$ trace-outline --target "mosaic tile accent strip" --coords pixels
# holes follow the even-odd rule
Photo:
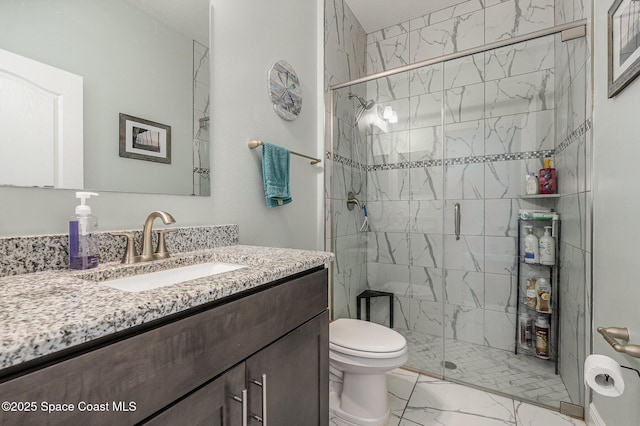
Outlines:
[[[589,131],[592,127],[592,120],[593,119],[589,118],[581,125],[575,130],[568,135],[568,137],[563,140],[558,146],[555,151],[557,155],[566,149],[581,137],[585,135],[587,131]]]
[[[556,152],[552,150],[545,150],[541,151],[534,151],[476,156],[453,158],[449,158],[442,160],[428,160],[372,165],[362,166],[352,160],[335,154],[332,157],[330,152],[327,152],[327,158],[332,159],[336,162],[354,168],[361,167],[366,169],[366,171],[376,171],[421,168],[439,166],[443,165],[447,166],[452,165],[473,164],[519,160],[525,160],[550,157],[555,155]]]
[[[0,238],[0,277],[53,270],[67,269],[68,265],[68,234],[54,234],[39,236],[11,237]],[[175,227],[176,231],[166,235],[167,247],[170,253],[181,253],[239,244],[239,225],[220,225],[213,226]],[[124,237],[113,237],[109,231],[98,232],[100,248],[100,263],[119,261],[125,251],[126,242]],[[125,230],[134,234],[137,248],[139,253],[142,240],[142,230]],[[153,245],[157,245],[157,233],[153,234]]]
[[[331,155],[331,151],[326,153],[326,158],[332,160],[337,163],[350,167],[358,169],[361,168],[366,170],[367,166],[359,163],[351,159],[347,158],[335,153]]]

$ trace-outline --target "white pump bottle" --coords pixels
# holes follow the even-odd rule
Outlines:
[[[525,263],[535,264],[539,263],[539,242],[537,237],[533,232],[533,226],[525,226],[525,229],[527,229],[527,234],[524,240],[524,249],[525,254],[524,259]]]
[[[539,247],[540,263],[544,265],[555,265],[555,239],[551,236],[550,231],[553,228],[550,226],[545,226],[545,231],[543,236],[539,240]]]

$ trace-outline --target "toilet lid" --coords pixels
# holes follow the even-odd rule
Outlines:
[[[352,319],[339,319],[330,323],[330,335],[329,339],[332,344],[353,350],[365,352],[383,353],[400,351],[406,347],[406,341],[404,337],[395,331],[387,327],[374,323]]]

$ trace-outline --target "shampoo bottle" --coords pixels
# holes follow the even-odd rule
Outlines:
[[[532,335],[532,321],[530,316],[527,312],[523,312],[520,316],[519,325],[519,334],[520,346],[523,348],[528,349],[531,347]]]
[[[533,232],[533,226],[526,226],[525,229],[527,229],[527,234],[524,241],[524,247],[525,257],[524,259],[525,263],[539,263],[539,244],[538,239]]]
[[[532,309],[535,309],[537,305],[537,301],[536,282],[536,278],[531,277],[527,279],[526,296],[526,306]]]
[[[525,176],[526,180],[526,194],[529,195],[533,195],[538,194],[539,188],[539,183],[537,178],[533,172],[529,173],[531,174]]]
[[[97,267],[99,262],[98,239],[97,231],[98,223],[98,218],[92,215],[90,206],[86,205],[86,200],[92,196],[98,196],[98,193],[88,192],[76,192],[76,197],[81,200],[80,204],[75,209],[75,215],[70,218],[69,225],[69,265],[70,269],[83,270]]]
[[[545,226],[545,231],[543,236],[539,240],[539,249],[540,263],[544,265],[555,265],[555,239],[550,234],[552,226]]]
[[[535,323],[535,346],[536,354],[539,358],[546,359],[550,359],[549,342],[549,325],[548,318],[543,315],[539,315]]]
[[[536,284],[537,302],[536,309],[538,312],[551,313],[551,287],[548,280],[544,278],[538,278]]]

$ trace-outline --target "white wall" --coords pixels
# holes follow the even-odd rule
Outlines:
[[[245,144],[248,138],[264,139],[310,155],[321,155],[320,143],[317,139],[318,129],[317,59],[318,10],[315,2],[292,0],[248,0],[241,2],[213,0],[212,81],[212,196],[201,198],[104,192],[91,202],[103,230],[141,227],[146,215],[153,210],[162,209],[172,213],[180,225],[239,223],[241,243],[312,249],[322,248],[322,236],[318,231],[320,195],[318,182],[322,177],[322,166],[312,166],[305,160],[295,157],[291,160],[291,184],[293,203],[283,207],[267,209],[264,198],[259,150],[249,150]],[[0,236],[55,233],[64,233],[76,202],[73,191],[0,187]],[[301,115],[293,122],[284,122],[273,111],[267,93],[267,73],[272,64],[279,59],[286,59],[296,70],[302,83],[303,105]]]
[[[640,360],[614,352],[594,329],[599,326],[629,327],[632,337],[630,344],[640,344],[640,317],[637,312],[640,299],[640,289],[634,267],[638,262],[638,224],[636,211],[640,210],[640,188],[637,183],[638,177],[638,159],[640,155],[638,108],[640,96],[640,78],[634,82],[613,99],[607,99],[607,12],[614,0],[596,0],[594,4],[594,108],[593,219],[593,352],[610,356],[623,365],[640,368]],[[594,393],[593,403],[601,419],[607,426],[638,426],[640,422],[640,381],[634,371],[624,372],[625,392],[621,398],[605,398]]]

